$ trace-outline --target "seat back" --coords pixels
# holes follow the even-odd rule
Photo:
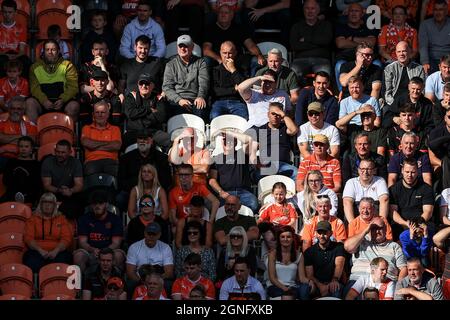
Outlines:
[[[39,31],[36,35],[37,39],[47,39],[47,29],[49,25],[56,24],[61,27],[61,39],[71,39],[72,35],[68,29],[66,23],[69,15],[65,10],[71,5],[73,1],[69,0],[37,0],[36,5],[36,10],[37,24]]]
[[[0,296],[0,300],[4,300],[2,301],[9,300],[30,300],[30,298],[26,296],[18,294],[5,294]]]
[[[201,148],[203,147],[206,141],[205,128],[205,124],[203,120],[199,117],[195,115],[187,114],[182,114],[171,117],[168,121],[167,126],[167,131],[171,137],[172,142],[185,128],[190,127],[195,129],[197,137],[196,145]]]
[[[176,55],[178,54],[177,49],[177,43],[178,42],[174,41],[168,44],[167,43],[165,57],[166,59],[170,59]],[[201,47],[197,44],[195,42],[194,45],[193,54],[198,57],[202,57],[202,51]]]
[[[53,112],[42,115],[38,118],[37,123],[39,145],[43,145],[51,143],[55,143],[62,139],[65,139],[74,144],[74,128],[75,128],[73,120],[67,115],[63,113],[57,112]]]
[[[32,213],[30,208],[24,204],[15,202],[7,202],[0,204],[0,234],[5,233],[11,232],[16,233],[23,233],[25,225],[26,220],[31,217]]]
[[[258,199],[261,204],[267,203],[270,198],[272,190],[274,184],[278,182],[282,182],[286,185],[287,193],[286,198],[291,198],[296,194],[295,187],[295,181],[288,177],[281,175],[270,175],[272,176],[267,176],[259,180],[258,185]]]
[[[219,154],[223,152],[223,146],[221,142],[221,137],[216,134],[218,130],[235,131],[242,133],[246,131],[247,125],[247,121],[243,118],[239,116],[233,115],[222,115],[211,120],[210,127],[210,138],[211,146],[214,150],[212,154],[213,156]],[[241,148],[243,146],[239,140],[237,143],[236,150]]]
[[[6,233],[0,234],[0,266],[5,264],[12,263],[22,263],[22,259],[25,245],[24,246],[23,235],[19,233],[15,233],[9,232],[11,233]]]
[[[253,217],[254,215],[253,211],[248,207],[244,205],[241,205],[241,207],[239,211],[238,212],[240,215],[249,216]],[[221,206],[217,211],[215,219],[217,222],[217,220],[226,216],[226,214],[224,206]]]
[[[32,270],[28,267],[22,264],[10,263],[1,266],[0,271],[0,289],[3,294],[19,294],[31,298],[33,291],[33,275]]]
[[[75,300],[73,296],[68,295],[64,294],[53,294],[46,296],[42,297],[41,301],[42,300]]]
[[[69,289],[67,285],[67,280],[69,276],[67,272],[69,265],[62,263],[51,263],[41,268],[39,272],[39,288],[40,296],[43,297],[55,294],[63,294],[76,298],[77,290],[73,289]]]

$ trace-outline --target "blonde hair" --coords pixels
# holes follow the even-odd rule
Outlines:
[[[312,170],[307,173],[307,174],[304,181],[304,207],[299,209],[303,212],[303,217],[307,220],[311,218],[315,215],[316,209],[316,200],[314,191],[310,187],[308,182],[308,178],[312,175],[318,175],[323,184],[323,177],[322,173],[318,170]]]
[[[47,192],[41,195],[38,205],[36,209],[36,213],[40,215],[42,215],[41,206],[43,201],[50,201],[54,203],[54,207],[53,211],[52,216],[53,217],[57,216],[61,214],[58,210],[57,198],[56,197],[53,193],[49,192]]]
[[[249,249],[248,243],[248,239],[247,234],[245,230],[242,226],[235,226],[230,230],[229,235],[229,236],[233,234],[240,234],[243,238],[242,246],[241,250],[239,254],[240,257],[246,257]],[[228,257],[234,256],[234,252],[231,245],[230,236],[229,239],[227,243],[226,253]]]
[[[144,192],[144,182],[142,179],[142,173],[144,169],[148,169],[152,172],[153,176],[153,183],[151,187],[151,191],[150,193],[155,200],[156,202],[157,195],[157,191],[160,186],[160,184],[158,178],[157,171],[155,167],[149,164],[146,164],[142,165],[139,172],[137,188],[140,196],[144,195],[145,194],[149,192]]]

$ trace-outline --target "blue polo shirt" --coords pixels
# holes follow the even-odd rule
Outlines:
[[[90,213],[84,215],[79,218],[78,223],[78,236],[87,236],[89,245],[95,248],[101,249],[109,246],[112,242],[112,237],[117,236],[123,237],[123,228],[121,219],[117,216],[110,212],[106,215],[105,219],[101,220],[96,219],[93,212],[88,212]]]
[[[400,151],[392,156],[389,162],[388,169],[388,173],[395,173],[399,175],[397,181],[401,180],[402,175],[401,170],[405,159],[405,155]],[[413,157],[417,161],[418,165],[418,170],[419,177],[420,179],[423,173],[431,173],[432,169],[429,158],[428,154],[420,152],[416,152]]]

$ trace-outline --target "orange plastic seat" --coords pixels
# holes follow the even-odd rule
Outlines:
[[[26,220],[31,217],[32,213],[31,209],[26,205],[21,203],[13,202],[6,202],[0,204],[0,234],[5,233],[11,232],[18,233],[24,233],[24,229]]]
[[[0,300],[4,300],[2,301],[9,300],[30,300],[30,298],[19,294],[5,294],[0,296]]]
[[[39,144],[42,146],[48,144],[57,142],[62,139],[66,139],[72,144],[74,144],[74,123],[72,119],[67,115],[63,113],[59,112],[52,112],[40,116],[37,121],[38,137]]]
[[[23,235],[19,233],[5,233],[0,235],[0,266],[5,264],[12,263],[22,263],[22,259],[25,245],[23,239]]]
[[[68,264],[60,263],[53,263],[42,267],[39,273],[39,289],[41,297],[46,297],[52,295],[67,295],[71,297],[76,298],[77,290],[73,289],[69,289],[67,285],[67,280],[69,276],[67,272]]]
[[[37,39],[48,39],[47,31],[49,26],[55,24],[60,26],[61,32],[61,39],[65,40],[72,39],[72,35],[67,27],[66,23],[70,15],[66,13],[65,8],[64,10],[56,9],[52,8],[44,11],[37,15],[37,24],[39,32],[35,35]]]
[[[69,0],[37,0],[36,3],[36,15],[39,15],[46,11],[58,10],[66,12],[66,8],[71,5],[73,1]],[[23,0],[21,1],[25,1],[27,0]]]
[[[32,270],[28,267],[22,264],[10,263],[11,264],[2,265],[0,269],[0,288],[3,294],[19,294],[29,298],[32,296],[33,290],[33,275]]]
[[[40,300],[75,300],[75,298],[71,296],[63,294],[53,294],[51,295],[45,296]]]

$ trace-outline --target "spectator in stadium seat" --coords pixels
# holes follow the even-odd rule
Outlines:
[[[425,87],[425,97],[429,99],[434,103],[435,102],[443,99],[443,90],[446,83],[450,81],[450,53],[441,57],[439,65],[439,70],[429,75],[426,80]],[[450,25],[450,19],[449,21],[449,27]]]
[[[450,153],[450,138],[450,108],[445,110],[445,115],[443,119],[443,123],[438,126],[432,130],[429,136],[429,151],[430,155],[435,155],[429,159],[431,160],[435,159],[433,166],[443,168],[442,177],[442,188],[445,189],[450,187],[450,178],[446,172],[449,165]]]
[[[403,177],[402,180],[397,182],[389,188],[390,196],[390,214],[393,218],[393,223],[394,239],[396,239],[403,230],[409,228],[410,220],[421,216],[427,222],[432,218],[434,203],[434,193],[432,187],[418,178],[418,163],[413,159],[407,159],[403,161],[402,173]]]
[[[291,66],[302,83],[305,76],[310,73],[315,73],[319,71],[324,71],[330,74],[331,70],[330,60],[331,56],[331,52],[330,48],[333,40],[333,35],[332,24],[327,20],[319,19],[320,7],[316,0],[307,0],[303,2],[304,20],[294,24],[290,30],[290,46],[294,53],[294,59]]]
[[[424,270],[424,267],[418,257],[414,257],[407,260],[407,276],[399,281],[396,286],[395,296],[394,300],[444,300],[444,298],[441,286],[436,278],[432,275]]]
[[[355,118],[358,109],[361,109],[361,106],[368,105],[373,107],[376,117],[374,122],[374,126],[380,127],[381,123],[381,109],[378,103],[377,99],[372,96],[367,95],[364,90],[364,86],[362,78],[355,76],[351,76],[348,80],[347,84],[349,89],[350,96],[340,101],[339,118],[340,120],[346,116],[350,116],[351,113],[353,116],[349,122],[351,124],[362,125],[362,120],[359,118]]]
[[[142,35],[137,37],[134,43],[135,47],[135,53],[133,57],[124,61],[120,68],[119,93],[126,94],[132,91],[138,91],[138,80],[140,75],[144,73],[151,75],[157,81],[156,86],[159,92],[162,84],[161,81],[164,71],[163,64],[160,58],[149,55],[150,46],[152,41],[147,35]]]
[[[375,217],[380,216],[375,205],[375,200],[370,197],[363,197],[359,202],[358,210],[360,214],[348,224],[348,238],[350,238],[364,231],[364,230],[371,222]],[[392,230],[387,218],[381,216],[386,226],[386,240],[392,240]]]
[[[148,163],[141,166],[138,175],[138,183],[131,190],[128,205],[127,213],[130,219],[135,217],[140,214],[143,207],[140,206],[142,196],[146,194],[150,194],[154,201],[154,205],[153,207],[155,215],[160,216],[165,220],[167,220],[169,216],[168,211],[168,206],[167,193],[161,186],[158,178],[158,174],[156,168]]]
[[[97,69],[90,74],[90,81],[89,79],[90,86],[94,90],[82,94],[79,100],[80,104],[80,109],[79,120],[82,125],[92,124],[94,105],[103,100],[111,106],[110,118],[107,120],[113,124],[119,126],[123,124],[122,113],[122,105],[121,98],[111,90],[108,90],[108,73],[100,69]]]
[[[302,161],[300,163],[298,170],[298,174],[296,178],[296,190],[299,192],[304,189],[304,182],[307,172],[311,170],[319,170],[322,174],[324,178],[324,185],[336,193],[340,191],[342,185],[340,165],[339,160],[334,158],[328,154],[329,142],[328,138],[324,135],[320,134],[316,134],[313,139],[313,151],[310,157],[306,158]]]
[[[388,167],[388,187],[390,187],[402,178],[402,169],[406,160],[409,160],[417,163],[418,175],[421,181],[425,182],[430,186],[432,186],[432,169],[429,157],[426,153],[421,152],[417,150],[417,142],[418,138],[414,132],[405,132],[400,141],[400,152],[395,153],[390,159]]]
[[[72,260],[72,255],[69,251],[71,247],[73,239],[73,231],[72,227],[63,215],[58,211],[57,200],[54,194],[50,193],[44,193],[41,197],[35,213],[26,221],[24,232],[24,242],[28,249],[24,254],[23,259],[23,263],[29,267],[34,273],[38,273],[41,267],[50,263],[62,263],[71,264]]]
[[[9,107],[9,103],[13,97],[18,96],[25,98],[30,97],[29,83],[27,79],[21,76],[22,74],[23,67],[22,63],[18,60],[10,60],[5,64],[6,72],[6,77],[0,79],[0,112],[7,112]]]
[[[100,250],[107,247],[114,250],[114,265],[120,269],[124,270],[125,253],[120,248],[123,238],[123,228],[121,218],[108,210],[107,195],[103,190],[96,190],[91,194],[90,205],[90,211],[78,219],[78,226],[77,228],[79,249],[74,252],[74,263],[79,266],[83,273],[87,266],[98,264],[99,254]]]
[[[445,114],[447,110],[450,106],[450,83],[446,83],[444,86],[443,91],[443,96],[442,100],[436,101],[432,109],[433,117],[434,127],[437,127],[443,124],[445,124],[444,117],[445,119]]]
[[[354,142],[354,150],[351,151],[344,154],[342,162],[342,175],[343,181],[347,181],[352,178],[359,177],[359,165],[361,161],[365,160],[369,160],[373,162],[375,167],[373,173],[375,175],[387,180],[387,175],[386,162],[385,158],[379,154],[371,150],[371,142],[369,134],[364,132],[356,134],[353,140]],[[366,122],[367,117],[363,116],[363,121]],[[373,120],[376,117],[371,112]],[[383,129],[377,128],[381,130]]]
[[[229,278],[224,281],[220,289],[219,300],[266,300],[266,293],[261,283],[255,278],[250,275],[250,267],[249,263],[247,259],[242,257],[237,257],[234,266],[234,276]]]
[[[387,105],[391,105],[396,98],[407,93],[408,91],[408,82],[415,77],[420,77],[423,81],[425,78],[425,73],[423,67],[419,64],[413,61],[413,57],[410,45],[405,41],[400,41],[395,47],[394,53],[395,55],[395,61],[387,65],[384,70],[384,83],[385,87],[384,92],[384,99]]]
[[[108,285],[108,281],[112,278],[116,277],[120,278],[123,276],[123,272],[117,267],[113,263],[114,251],[110,248],[107,247],[100,250],[99,253],[99,264],[91,267],[86,270],[84,278],[82,294],[82,300],[95,300],[103,298]],[[124,296],[126,297],[126,292],[124,292]]]
[[[307,117],[309,121],[301,125],[299,129],[300,134],[298,135],[297,142],[299,147],[302,160],[310,156],[313,150],[313,139],[316,134],[322,134],[326,136],[330,142],[330,147],[329,152],[332,157],[338,157],[340,148],[340,139],[339,132],[334,125],[324,121],[325,111],[323,105],[318,101],[310,103],[307,108]]]
[[[202,47],[204,55],[208,64],[213,66],[217,63],[220,65],[223,61],[220,52],[220,45],[226,41],[231,41],[236,47],[236,56],[235,65],[241,67],[242,71],[245,76],[254,75],[257,67],[265,66],[267,60],[254,41],[251,37],[251,33],[247,26],[237,23],[232,19],[236,16],[232,8],[229,3],[223,1],[219,1],[219,6],[217,20],[210,24],[208,22],[205,29],[204,40]],[[250,53],[243,53],[247,51]]]
[[[0,77],[5,75],[4,65],[8,60],[19,59],[23,64],[25,72],[26,79],[28,75],[28,69],[31,63],[26,51],[28,41],[27,36],[27,26],[24,26],[17,22],[16,18],[17,12],[17,5],[16,1],[10,0],[3,0],[1,6],[2,18],[2,22],[0,25]]]
[[[447,283],[449,281],[450,277],[450,258],[449,260],[450,254],[450,226],[447,225],[443,228],[433,236],[433,241],[436,246],[440,249],[444,251],[445,255],[445,261],[443,267],[442,265],[443,270],[443,274],[442,277],[443,283]]]
[[[106,89],[115,93],[119,92],[117,90],[120,73],[119,75],[119,70],[113,63],[108,61],[107,58],[110,49],[104,39],[98,38],[93,41],[91,49],[92,55],[91,53],[92,59],[82,64],[80,70],[79,74],[80,90],[81,93],[86,93],[90,92],[94,90],[94,86],[90,84],[90,79],[93,78],[94,72],[99,70],[104,71],[107,75]]]
[[[117,40],[107,27],[107,11],[101,10],[95,10],[90,17],[90,27],[88,31],[83,38],[81,42],[80,53],[80,58],[82,63],[87,63],[95,59],[95,52],[93,52],[94,45],[97,41],[105,44],[108,49],[108,52],[102,52],[105,54],[105,58],[108,63],[113,63],[115,60],[117,52]]]
[[[93,106],[93,123],[83,127],[81,137],[81,144],[85,150],[85,165],[84,172],[86,176],[98,173],[105,173],[117,177],[119,164],[118,161],[118,153],[121,147],[121,135],[120,128],[109,124],[108,121],[111,106],[105,101],[100,101]]]
[[[353,82],[349,81],[355,77],[360,78],[363,86],[361,89],[361,93],[375,99],[379,99],[382,86],[382,80],[383,72],[381,67],[374,63],[374,51],[373,46],[364,42],[359,44],[356,48],[355,56],[356,56],[355,60],[343,64],[340,68],[340,76],[339,81],[343,88],[343,97],[345,98],[353,94],[350,90],[350,86]]]
[[[38,200],[42,190],[40,173],[41,165],[33,156],[33,151],[34,143],[33,139],[28,136],[24,136],[19,138],[17,143],[19,152],[17,158],[8,159],[3,172],[3,184],[6,190],[4,194],[0,197],[0,202],[13,201],[26,203],[30,203],[33,207]]]
[[[173,59],[168,62],[165,68],[164,75],[163,85],[162,89],[170,105],[170,109],[169,114],[174,115],[186,113],[191,113],[200,117],[205,121],[209,119],[207,107],[208,92],[210,84],[210,79],[207,67],[206,62],[203,58],[196,57],[193,53],[194,43],[192,39],[189,35],[183,35],[177,38],[177,49],[178,55]]]
[[[395,282],[386,277],[389,263],[384,258],[380,257],[375,257],[370,263],[370,275],[366,275],[359,278],[353,285],[350,290],[346,295],[345,300],[354,300],[360,298],[363,300],[367,300],[367,288],[373,288],[377,290],[376,295],[376,300],[394,300]]]
[[[145,227],[149,224],[153,222],[157,222],[161,227],[161,241],[166,243],[170,243],[169,229],[166,221],[160,216],[155,214],[155,201],[151,194],[144,194],[138,199],[139,203],[140,214],[131,219],[127,226],[126,243],[130,246],[134,243],[139,241],[144,238],[144,233]]]
[[[138,273],[138,269],[145,264],[150,264],[154,269],[158,273],[162,276],[166,287],[171,288],[172,279],[174,274],[173,254],[170,246],[159,240],[161,233],[161,227],[156,221],[145,226],[144,239],[134,243],[128,250],[126,265],[126,273],[129,280],[135,283],[139,282],[139,280],[145,281],[145,279],[141,279]]]
[[[450,48],[450,40],[448,36],[450,32],[450,19],[447,18],[448,8],[447,10],[448,4],[443,0],[435,0],[433,8],[433,17],[421,22],[419,32],[419,45],[420,61],[424,68],[426,74],[430,75],[433,73],[438,71],[439,60],[442,57],[449,54]],[[448,69],[450,64],[446,62],[447,70],[446,68],[447,77],[450,70]],[[442,72],[442,66],[439,66],[439,68]],[[438,100],[442,98],[437,95]],[[436,76],[432,78],[439,78]]]
[[[239,197],[242,204],[250,208],[253,212],[257,211],[259,206],[257,197],[251,191],[251,164],[256,162],[256,149],[251,147],[253,142],[250,136],[245,134],[231,131],[217,130],[216,135],[221,135],[221,139],[223,152],[214,156],[212,164],[209,171],[209,185],[216,193],[222,205],[229,195],[234,195]],[[243,147],[236,150],[237,143],[240,142]]]
[[[358,51],[357,47],[364,43],[364,48],[368,45],[374,47],[376,44],[378,34],[378,30],[369,30],[363,18],[364,14],[364,7],[359,3],[352,3],[347,7],[346,14],[347,18],[345,24],[338,24],[335,31],[336,55],[335,73],[338,90],[342,92],[342,86],[339,80],[340,80],[341,67],[344,63],[349,62],[355,59],[355,51]],[[364,2],[366,7],[371,3],[366,0]],[[367,47],[363,52],[370,53],[370,51]],[[361,64],[362,55],[360,55],[359,60]],[[366,90],[372,90],[371,86]],[[381,82],[381,74],[379,79]],[[353,66],[349,71],[355,67]],[[344,2],[344,0],[339,1]]]
[[[318,71],[315,75],[313,82],[313,87],[306,87],[301,89],[295,109],[295,122],[297,126],[300,126],[306,122],[308,106],[313,102],[319,102],[322,104],[324,111],[324,120],[328,123],[334,125],[338,119],[339,107],[337,99],[328,90],[331,86],[330,74],[323,71]]]
[[[348,180],[345,185],[343,193],[343,203],[346,220],[350,223],[355,217],[360,200],[364,197],[370,197],[374,199],[376,204],[379,215],[387,219],[389,211],[389,191],[386,182],[382,177],[376,176],[374,173],[376,169],[374,161],[370,159],[365,159],[360,161],[358,169],[359,176]]]
[[[434,12],[434,5],[436,1],[437,0],[423,0],[422,3],[422,7],[420,13],[420,23],[422,23],[423,22],[425,18],[429,18],[433,16]],[[450,5],[447,4],[447,9],[448,7],[447,13],[450,14]],[[445,13],[445,8],[444,10],[444,15]]]
[[[241,205],[240,201],[238,197],[233,195],[231,195],[226,198],[225,203],[225,207],[226,217],[221,218],[214,222],[214,235],[215,239],[219,245],[224,246],[227,244],[229,237],[230,232],[233,227],[238,226],[242,226],[247,233],[247,237],[248,241],[255,240],[259,238],[259,230],[256,224],[255,218],[248,216],[240,215],[239,212]],[[215,220],[210,219],[211,222]]]
[[[433,233],[428,227],[423,217],[413,217],[409,222],[409,228],[401,233],[399,237],[405,257],[409,259],[413,257],[416,257],[420,259],[422,265],[427,268],[431,266],[431,262],[429,257],[431,248],[433,243],[432,241]]]
[[[395,242],[386,239],[386,225],[384,221],[381,217],[374,217],[368,226],[360,233],[352,237],[347,239],[344,245],[345,250],[351,254],[353,254],[352,259],[352,266],[349,281],[346,286],[345,295],[359,278],[370,274],[370,263],[374,258],[381,257],[388,261],[388,267],[387,276],[390,280],[395,281],[403,279],[407,275],[406,259],[399,244]],[[370,233],[370,240],[366,240],[366,236]]]
[[[426,153],[428,152],[427,143],[427,137],[426,132],[422,131],[418,128],[416,126],[417,121],[416,120],[417,116],[415,112],[415,106],[410,103],[406,103],[400,107],[399,113],[400,123],[401,124],[390,127],[387,131],[388,145],[389,154],[391,157],[396,153],[401,151],[400,146],[402,138],[405,133],[414,133],[416,136],[416,145],[419,152]]]
[[[137,52],[135,44],[135,41],[139,36],[144,35],[153,40],[147,54],[155,57],[162,58],[165,56],[166,46],[163,29],[161,27],[156,21],[151,18],[152,12],[152,7],[149,0],[143,0],[138,2],[137,11],[137,17],[132,20],[124,29],[119,50],[121,56],[130,59],[134,58]]]
[[[293,69],[283,65],[284,59],[281,51],[277,48],[273,48],[268,52],[267,61],[267,66],[260,69],[256,72],[256,76],[264,74],[266,70],[270,69],[274,71],[278,74],[277,81],[277,89],[283,90],[287,92],[290,97],[290,101],[292,106],[296,105],[299,97],[299,86],[298,79],[296,74]]]
[[[162,125],[167,121],[166,113],[167,111],[167,104],[165,100],[158,96],[156,88],[156,81],[154,77],[149,74],[141,73],[138,79],[138,90],[129,92],[126,96],[123,105],[124,113],[127,119],[127,131],[124,137],[126,146],[131,144],[135,141],[137,132],[147,129],[151,132],[153,140],[164,150],[168,150],[171,144],[169,133],[163,131]]]
[[[343,221],[335,216],[330,216],[331,204],[330,198],[326,195],[317,195],[315,199],[316,213],[312,218],[305,222],[303,229],[301,233],[302,241],[302,251],[304,252],[310,247],[318,242],[319,238],[316,232],[316,228],[321,221],[328,221],[332,227],[331,241],[344,242],[347,238],[347,233]]]
[[[205,234],[204,229],[200,222],[196,220],[192,220],[185,224],[186,234],[188,244],[183,246],[175,251],[175,273],[176,277],[180,277],[185,274],[183,266],[184,259],[191,253],[196,253],[200,254],[202,262],[202,274],[213,281],[216,279],[216,267],[217,259],[212,249],[205,246]]]
[[[201,285],[195,285],[190,291],[189,295],[188,300],[207,300],[205,288]]]
[[[346,254],[342,243],[331,241],[332,231],[332,225],[327,221],[320,221],[314,229],[318,239],[317,243],[307,249],[304,253],[304,259],[306,278],[308,281],[308,296],[314,296],[325,297],[330,296],[341,299],[343,288],[342,279],[346,257]]]
[[[404,42],[404,46],[406,46],[412,51],[408,52],[411,59],[415,59],[418,54],[418,37],[417,30],[409,25],[406,21],[407,19],[407,8],[402,5],[396,5],[392,10],[392,15],[389,23],[383,26],[378,37],[378,43],[380,55],[383,59],[383,62],[387,65],[394,61],[398,60],[397,47],[399,43]]]
[[[240,116],[247,120],[248,118],[248,112],[245,104],[236,89],[239,84],[245,80],[243,73],[236,59],[237,55],[236,46],[230,41],[224,41],[220,47],[220,55],[221,63],[213,68],[212,73],[212,86],[211,84],[213,102],[209,120],[211,120],[221,115],[230,114]]]
[[[137,133],[136,136],[137,148],[120,156],[119,161],[118,187],[119,191],[117,198],[117,203],[121,211],[125,212],[127,209],[129,199],[129,195],[132,188],[137,185],[138,181],[139,173],[141,166],[145,164],[152,164],[156,169],[159,182],[167,193],[172,183],[172,176],[167,155],[156,149],[152,136],[148,130],[144,130]]]
[[[64,60],[71,60],[69,48],[68,43],[64,40],[61,39],[61,28],[60,26],[56,24],[52,24],[47,27],[47,38],[50,39],[55,40],[58,44],[60,49],[60,53]]]
[[[84,203],[82,194],[84,183],[82,166],[81,161],[71,155],[72,147],[69,141],[65,140],[59,140],[55,145],[54,155],[50,155],[43,160],[41,168],[41,174],[42,184],[45,191],[54,193],[61,203],[59,209],[66,217],[71,219],[79,217],[83,213]]]
[[[185,258],[184,263],[185,275],[176,279],[172,287],[172,296],[173,300],[189,300],[189,295],[191,290],[197,285],[201,285],[205,288],[206,292],[206,298],[209,300],[215,300],[215,290],[214,283],[209,279],[205,277],[201,274],[201,267],[202,263],[200,254],[195,253],[191,253]]]
[[[388,0],[377,0],[373,2],[380,7],[381,12],[382,16],[386,19],[392,20],[396,15],[399,12],[398,8],[402,9],[401,13],[404,15],[405,22],[406,20],[415,22],[417,16],[419,4],[417,0],[396,0],[392,1]]]
[[[255,181],[259,181],[262,176],[266,176],[272,174],[278,174],[283,175],[295,180],[297,176],[297,168],[292,164],[291,157],[292,148],[291,139],[298,133],[298,128],[292,120],[283,109],[283,104],[278,102],[270,102],[267,114],[268,121],[264,124],[260,126],[253,126],[246,132],[252,136],[253,141],[258,142],[251,145],[258,148],[260,154],[257,169],[253,172]]]
[[[12,98],[9,104],[8,117],[4,120],[0,120],[0,168],[3,169],[7,159],[13,158],[17,158],[18,154],[18,139],[23,136],[30,136],[34,141],[37,136],[37,127],[33,122],[23,119],[25,112],[25,98],[18,96]]]
[[[58,43],[54,40],[46,40],[43,44],[44,51],[40,58],[31,66],[30,73],[30,84],[32,97],[27,105],[26,112],[32,122],[36,122],[39,114],[50,112],[64,112],[68,115],[75,121],[77,120],[79,111],[79,103],[75,100],[78,92],[78,74],[75,65],[61,57]]]
[[[170,300],[165,297],[163,293],[164,293],[164,280],[160,273],[154,272],[145,275],[143,280],[145,288],[145,295],[136,296],[133,300]]]
[[[400,107],[408,103],[412,104],[415,108],[416,119],[415,124],[416,128],[427,133],[428,133],[434,128],[432,115],[434,107],[433,106],[433,102],[423,95],[424,82],[422,78],[418,77],[414,77],[409,80],[408,87],[408,92],[396,97],[391,105],[385,105],[383,108],[383,119],[382,124],[384,128],[390,128],[396,124],[399,125],[400,123],[399,111]]]
[[[125,290],[125,284],[124,280],[118,277],[111,277],[107,282],[107,284],[105,290],[104,297],[99,300],[127,300],[127,293]]]
[[[277,88],[278,74],[269,68],[263,75],[250,78],[239,84],[237,88],[241,96],[247,105],[248,115],[248,128],[254,126],[259,127],[264,125],[269,121],[268,117],[269,105],[272,102],[277,102],[282,104],[284,112],[289,113],[291,110],[290,99],[286,92]],[[258,82],[261,82],[261,90],[256,90],[251,87]]]

